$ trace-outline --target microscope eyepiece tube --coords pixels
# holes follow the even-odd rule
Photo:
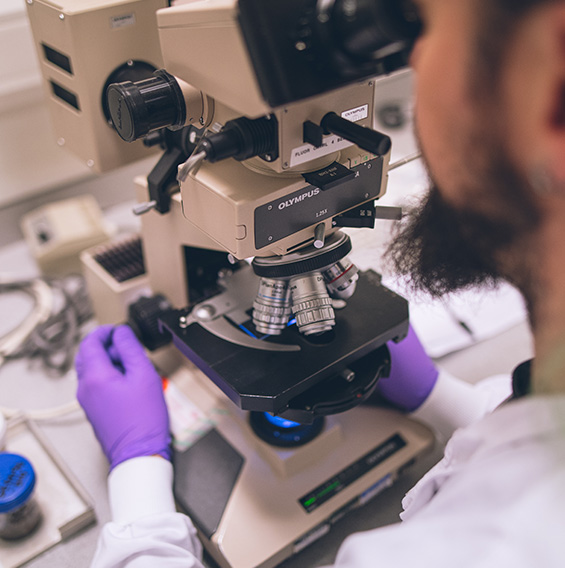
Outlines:
[[[389,49],[398,43],[414,40],[421,31],[421,21],[415,5],[411,0],[335,0],[331,2],[324,0],[318,0],[318,20],[323,21],[325,16],[329,20],[333,33],[333,37],[341,46],[344,52],[354,57],[367,60],[374,59],[381,49]]]
[[[417,4],[411,0],[284,0],[238,0],[238,20],[263,96],[272,108],[277,108],[354,83],[381,76],[406,67],[415,41],[423,28]]]

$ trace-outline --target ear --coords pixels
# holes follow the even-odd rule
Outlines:
[[[550,178],[565,183],[565,1],[544,3],[523,18],[515,34],[509,41],[505,65],[502,69],[509,145],[516,163],[521,164],[527,173],[542,167]]]
[[[541,116],[543,122],[541,126],[542,143],[546,156],[546,166],[552,177],[561,187],[565,187],[565,2],[559,2],[555,4],[549,3],[547,9],[547,39],[545,43],[545,53],[548,63],[546,71],[547,76],[543,87],[546,91],[542,101],[545,101],[545,108]]]

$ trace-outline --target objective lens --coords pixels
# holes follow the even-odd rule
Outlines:
[[[328,294],[324,278],[319,271],[315,271],[303,275],[292,278],[290,282],[290,289],[292,300],[292,310],[295,315],[298,329],[305,335],[320,334],[331,330],[335,324],[335,315],[332,304],[332,301]]]
[[[351,252],[351,238],[338,230],[327,238],[323,248],[319,249],[313,246],[306,247],[284,256],[256,257],[253,261],[253,268],[256,274],[266,282],[277,281],[281,287],[287,281],[290,292],[290,303],[296,319],[297,329],[304,335],[318,335],[330,331],[335,325],[335,313],[326,283],[329,283],[334,295],[348,297],[354,292],[357,269],[345,256]],[[263,320],[259,315],[266,311],[264,306],[273,304],[280,306],[282,295],[278,296],[270,290],[264,291],[260,291],[254,305],[257,309],[257,320]],[[280,301],[273,302],[273,295]]]
[[[346,257],[333,265],[322,273],[331,297],[345,300],[350,298],[353,294],[355,290],[358,277],[358,268]]]
[[[253,305],[253,322],[257,330],[261,333],[273,335],[279,335],[287,325],[291,314],[290,295],[290,291],[288,281],[279,279],[261,278],[258,292]]]

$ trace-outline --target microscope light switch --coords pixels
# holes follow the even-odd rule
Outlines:
[[[310,184],[315,187],[317,187],[324,191],[332,188],[354,177],[355,177],[355,172],[337,162],[335,162],[320,170],[303,174],[304,179]]]
[[[311,143],[314,147],[319,148],[323,145],[323,131],[322,127],[318,125],[313,122],[308,120],[303,123],[303,141],[306,143]]]

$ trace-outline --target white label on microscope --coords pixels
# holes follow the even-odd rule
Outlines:
[[[127,14],[110,18],[110,27],[113,29],[120,28],[128,26],[135,25],[136,21],[135,14],[131,13]]]
[[[292,167],[341,150],[353,145],[352,143],[336,135],[331,135],[323,137],[323,143],[321,147],[317,148],[310,144],[306,144],[302,146],[292,149],[290,157],[290,167]]]
[[[356,122],[364,119],[368,117],[368,105],[363,105],[356,108],[345,111],[341,113],[341,117],[352,122]]]

